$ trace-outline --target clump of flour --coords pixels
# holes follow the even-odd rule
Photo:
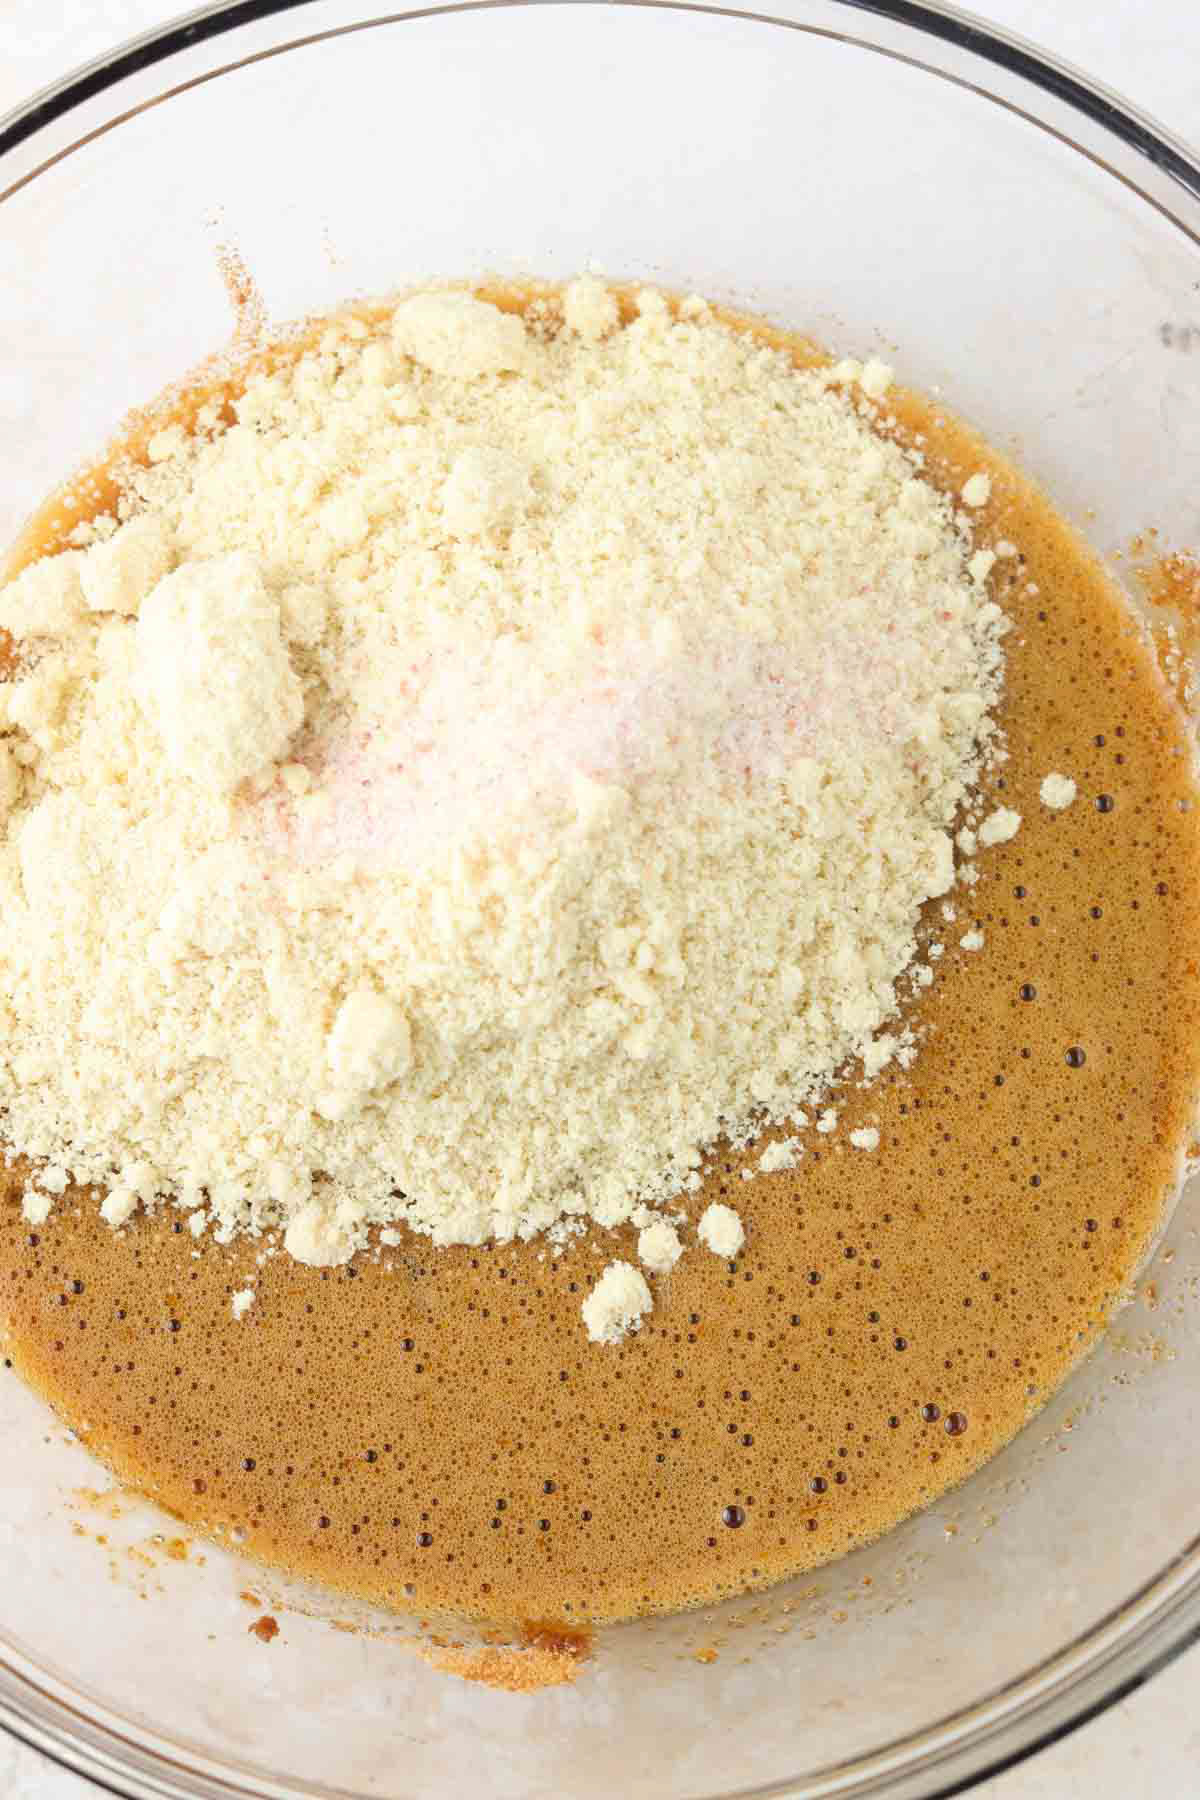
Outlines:
[[[850,1057],[871,1077],[898,1051],[896,982],[913,957],[920,905],[953,885],[952,824],[993,742],[1005,627],[961,516],[864,417],[874,406],[835,372],[798,372],[784,355],[651,293],[627,326],[595,282],[568,289],[557,333],[457,292],[416,295],[377,334],[346,320],[290,366],[251,378],[227,429],[161,435],[112,518],[0,591],[0,621],[18,640],[17,676],[0,690],[0,1100],[13,1146],[111,1191],[110,1222],[166,1199],[221,1235],[281,1226],[289,1252],[310,1263],[344,1262],[375,1224],[405,1224],[443,1244],[530,1236],[567,1219],[615,1226],[696,1186],[706,1150],[724,1133],[741,1142],[820,1097]],[[596,1337],[640,1317],[642,1275],[625,1264],[595,1306]],[[668,1232],[642,1230],[642,1259],[660,1273],[675,1259]],[[1011,816],[994,814],[979,839],[1003,842]],[[707,1234],[726,1255],[733,1228]]]

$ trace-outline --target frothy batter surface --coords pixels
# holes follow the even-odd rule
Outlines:
[[[612,1255],[636,1261],[635,1231],[591,1234],[554,1259],[543,1244],[436,1250],[417,1238],[325,1271],[193,1239],[168,1213],[114,1237],[87,1199],[33,1229],[20,1217],[21,1172],[12,1172],[0,1218],[0,1301],[13,1361],[114,1469],[201,1527],[241,1526],[252,1554],[400,1608],[581,1622],[692,1604],[810,1567],[878,1534],[975,1468],[1016,1431],[1094,1338],[1159,1226],[1192,1113],[1197,1069],[1197,827],[1183,725],[1121,603],[1057,517],[1008,467],[920,403],[897,401],[903,425],[926,435],[930,474],[952,492],[983,466],[993,479],[983,524],[1024,552],[998,566],[997,597],[1013,619],[1002,721],[1011,754],[988,798],[1023,815],[1019,835],[981,856],[978,886],[928,908],[926,939],[944,944],[937,980],[908,1015],[922,1042],[911,1071],[889,1070],[866,1092],[847,1086],[835,1135],[804,1131],[800,1166],[743,1182],[733,1156],[684,1204],[692,1224],[713,1199],[735,1204],[748,1233],[735,1261],[691,1255],[663,1283],[639,1335],[614,1349],[587,1344],[579,1303]],[[1077,782],[1075,802],[1058,812],[1038,798],[1050,771]],[[258,1298],[240,1321],[230,1303],[252,1276]],[[877,1128],[875,1151],[850,1148],[850,1131]]]

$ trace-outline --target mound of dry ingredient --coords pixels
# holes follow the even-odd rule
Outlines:
[[[968,518],[921,476],[921,458],[874,431],[890,372],[875,363],[809,371],[714,319],[703,304],[643,293],[628,324],[607,289],[584,278],[536,323],[454,290],[406,298],[378,330],[348,316],[289,365],[251,378],[228,425],[212,407],[195,432],[163,429],[128,477],[120,507],[0,591],[0,621],[17,643],[18,667],[0,693],[0,1096],[11,1146],[45,1162],[25,1198],[35,1220],[71,1180],[107,1185],[110,1224],[164,1199],[189,1210],[195,1233],[285,1228],[286,1249],[310,1264],[346,1261],[373,1225],[413,1227],[444,1245],[637,1222],[644,1267],[665,1274],[681,1251],[672,1206],[723,1134],[743,1143],[767,1124],[805,1123],[838,1069],[857,1057],[866,1079],[913,1050],[899,1023],[900,980],[913,962],[919,907],[954,883],[953,826],[991,756],[1006,620],[986,592],[993,552],[973,547]],[[642,1274],[615,1263],[589,1301],[592,1336],[617,1337],[651,1304]],[[736,1212],[717,1206],[700,1239],[724,1255],[742,1236]],[[787,1139],[764,1152],[764,1169],[787,1164]],[[990,821],[992,842],[1016,829],[1010,814]]]

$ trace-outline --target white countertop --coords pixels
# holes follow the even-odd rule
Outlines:
[[[1123,1800],[1129,1795],[1181,1797],[1200,1790],[1200,1712],[1195,1698],[1200,1679],[1199,1645],[1141,1690],[1047,1751],[973,1790],[979,1800]],[[1045,46],[1123,93],[1182,136],[1200,144],[1200,9],[1168,0],[1078,0],[1059,10],[1047,7],[1044,0],[976,0],[978,13]],[[0,113],[43,84],[126,38],[183,10],[175,0],[0,0]],[[86,1800],[98,1792],[88,1782],[0,1735],[0,1794],[7,1800]]]

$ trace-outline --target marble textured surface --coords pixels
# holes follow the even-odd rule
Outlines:
[[[1123,1800],[1130,1795],[1153,1795],[1172,1800],[1200,1789],[1200,1649],[1199,1645],[1145,1687],[1057,1745],[973,1790],[977,1800]],[[1047,47],[1123,93],[1190,142],[1200,144],[1200,10],[1172,0],[1075,0],[1052,9],[1042,0],[977,0],[976,12]],[[0,0],[0,113],[78,63],[182,10],[173,0]],[[23,1746],[0,1735],[0,1795],[5,1800],[87,1800],[98,1791],[79,1776],[55,1766]]]

